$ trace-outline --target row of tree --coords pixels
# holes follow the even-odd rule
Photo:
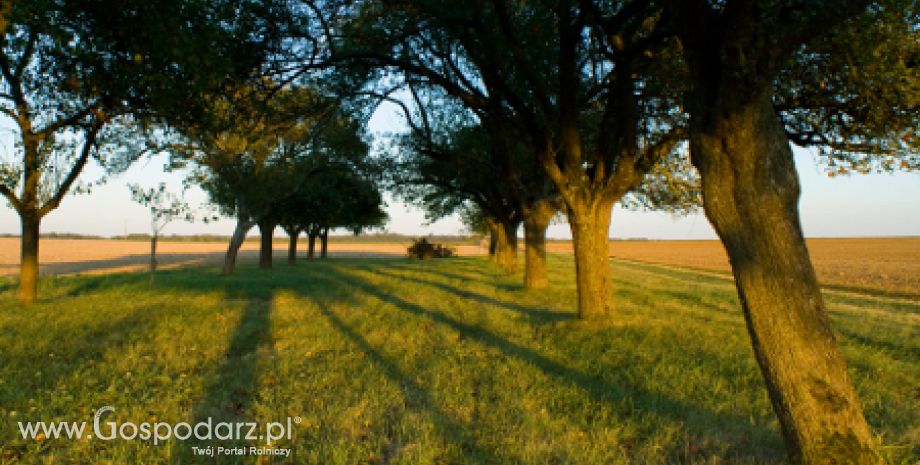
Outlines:
[[[375,179],[379,177],[379,169],[369,157],[369,145],[361,123],[349,115],[340,103],[309,86],[280,86],[266,79],[255,86],[242,86],[213,98],[207,117],[182,126],[175,125],[177,134],[167,134],[162,147],[170,152],[173,166],[192,168],[188,181],[201,186],[222,215],[237,219],[225,258],[223,274],[231,274],[235,267],[237,254],[248,232],[257,225],[262,239],[260,263],[263,268],[271,267],[273,233],[280,224],[291,237],[289,260],[295,261],[297,240],[304,231],[309,236],[311,258],[316,239],[320,237],[324,256],[329,229],[346,228],[359,233],[364,228],[382,226],[387,217],[382,209],[383,201]]]
[[[679,163],[668,163],[685,141],[699,177],[703,205],[730,258],[748,330],[793,463],[879,463],[879,449],[863,415],[844,360],[833,335],[801,229],[797,204],[800,191],[789,142],[820,149],[830,165],[859,170],[917,167],[918,81],[917,2],[692,0],[658,1],[475,1],[417,0],[362,3],[344,16],[338,8],[326,18],[329,60],[345,70],[376,71],[368,85],[383,99],[390,99],[396,88],[410,94],[417,123],[409,123],[422,141],[411,144],[422,160],[412,171],[428,179],[426,185],[463,195],[478,205],[490,222],[506,226],[495,235],[511,243],[520,221],[542,227],[540,203],[562,204],[574,241],[579,316],[584,319],[609,318],[615,308],[607,257],[612,206],[643,185],[669,183],[673,177],[650,177],[663,162],[667,173],[682,180]],[[445,100],[457,100],[474,122],[457,131],[431,129],[428,102],[443,107]],[[429,191],[420,195],[438,209],[449,207],[450,200]],[[471,167],[476,175],[466,178],[445,164]],[[535,184],[523,175],[536,171]]]
[[[792,460],[798,463],[878,463],[879,449],[864,418],[829,321],[801,230],[797,205],[800,192],[789,142],[818,148],[833,171],[918,168],[920,108],[918,13],[916,1],[694,0],[628,1],[495,0],[303,1],[151,0],[126,8],[120,2],[35,0],[14,3],[7,13],[0,60],[2,112],[18,126],[17,161],[1,165],[0,189],[22,218],[21,301],[32,302],[36,296],[39,220],[59,204],[91,157],[105,162],[116,172],[146,151],[169,150],[177,166],[189,166],[215,204],[238,221],[223,270],[230,272],[245,233],[257,224],[268,242],[277,224],[316,239],[335,226],[355,228],[381,222],[377,175],[360,128],[372,102],[392,101],[403,108],[410,131],[393,140],[396,154],[385,180],[406,198],[428,204],[434,217],[459,210],[492,232],[500,265],[515,267],[517,229],[524,223],[526,248],[525,286],[538,288],[546,283],[543,241],[547,225],[559,211],[566,216],[574,241],[579,315],[582,319],[616,318],[607,246],[614,204],[683,210],[700,202],[729,254],[750,337]],[[354,205],[334,207],[334,219],[310,207],[363,198]],[[354,192],[346,196],[323,197],[331,192]]]
[[[278,15],[286,10],[280,2],[187,0],[156,0],[140,2],[33,0],[3,3],[0,43],[0,112],[15,129],[14,143],[0,163],[0,192],[21,218],[21,264],[18,296],[23,303],[33,303],[37,296],[40,221],[59,206],[68,192],[87,188],[77,180],[86,165],[93,159],[114,174],[151,151],[143,134],[158,126],[202,119],[207,114],[204,96],[257,75],[281,39],[274,25],[283,18]]]

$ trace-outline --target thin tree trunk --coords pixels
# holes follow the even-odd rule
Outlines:
[[[311,230],[308,234],[308,249],[307,256],[308,260],[313,261],[315,257],[315,249],[316,241],[318,233],[314,230]]]
[[[567,216],[572,234],[576,268],[576,285],[577,286],[579,319],[588,320],[605,318],[612,314],[615,308],[613,300],[611,273],[609,258],[609,230],[613,201],[598,201],[570,208]]]
[[[158,237],[155,231],[151,237],[150,246],[150,253],[149,276],[149,284],[153,286],[155,279],[155,275],[157,267],[156,251],[157,245],[157,241]]]
[[[36,213],[27,212],[26,214],[21,214],[21,257],[19,292],[19,300],[22,304],[27,305],[33,304],[37,298],[39,263],[38,259],[39,253],[40,216]]]
[[[295,229],[288,231],[289,237],[288,260],[288,264],[292,266],[296,265],[297,255],[297,248],[298,238],[301,231],[298,229]]]
[[[328,237],[329,227],[324,228],[321,234],[321,258],[326,260],[328,251]]]
[[[489,240],[489,245],[488,252],[490,260],[494,260],[497,250],[497,232],[490,229]]]
[[[239,250],[245,239],[247,233],[255,223],[241,219],[238,219],[232,236],[231,237],[225,257],[222,273],[224,275],[230,275],[234,272]]]
[[[536,289],[545,288],[548,283],[546,261],[546,250],[545,245],[546,231],[553,217],[558,210],[553,202],[542,200],[524,206],[525,260],[524,287],[528,289]]]
[[[697,100],[692,111],[691,150],[693,161],[701,173],[706,214],[722,241],[730,258],[743,311],[755,354],[766,383],[774,410],[778,417],[791,462],[810,465],[827,464],[875,464],[880,462],[873,436],[865,420],[844,360],[831,329],[821,293],[800,226],[798,208],[800,189],[788,140],[771,104],[769,89],[757,94],[734,93],[742,98],[726,105],[725,99]]]
[[[501,220],[493,219],[494,225],[489,227],[494,232],[495,246],[495,261],[503,270],[509,273],[513,273],[517,268],[517,232],[520,222],[511,220]]]
[[[499,243],[501,237],[503,233],[500,221],[492,217],[486,217],[485,219],[486,225],[489,231],[489,259],[497,262],[498,257]]]
[[[260,243],[259,264],[261,269],[268,269],[272,268],[273,248],[273,234],[277,224],[268,220],[263,220],[258,223],[258,227],[260,232]]]

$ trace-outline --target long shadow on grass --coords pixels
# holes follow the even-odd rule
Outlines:
[[[267,273],[243,283],[230,280],[224,282],[227,298],[242,300],[246,302],[225,359],[215,368],[213,376],[192,414],[195,421],[211,416],[216,421],[231,421],[242,417],[252,403],[259,369],[256,353],[258,349],[270,344],[270,307],[273,288],[286,288],[313,299],[316,289],[333,288],[354,290],[389,304],[399,311],[437,322],[459,332],[469,339],[497,350],[505,356],[521,360],[535,367],[560,384],[574,387],[586,393],[592,401],[611,404],[622,417],[634,415],[634,405],[653,415],[683,423],[691,416],[712,420],[703,425],[691,424],[694,433],[717,438],[725,433],[727,428],[742,435],[753,444],[777,444],[778,436],[775,432],[750,426],[747,419],[731,413],[719,413],[655,393],[640,386],[622,386],[571,368],[547,357],[535,350],[512,342],[486,329],[462,322],[438,310],[425,308],[384,291],[361,276],[379,274],[378,269],[347,271],[350,262],[334,265],[323,265],[294,274],[287,273],[278,275]],[[177,272],[161,282],[177,289],[214,291],[213,277],[197,279],[195,273]],[[189,458],[191,443],[184,443],[177,446],[181,450],[171,458],[173,462],[190,463],[202,462],[202,457]],[[396,365],[378,355],[373,360],[394,379],[407,377]],[[744,449],[742,445],[734,445],[728,454],[743,457],[771,455],[769,446],[754,452]],[[347,336],[359,346],[368,342],[343,324],[335,326],[352,332]],[[431,395],[412,383],[401,382],[416,395],[430,399]],[[646,434],[653,434],[653,425],[642,426]],[[473,448],[474,453],[487,459],[488,451],[476,452]],[[402,280],[406,276],[396,275],[388,278]],[[463,434],[462,424],[447,429],[457,428]],[[304,284],[304,279],[313,282],[308,286]],[[434,402],[426,401],[426,406],[432,406]]]
[[[74,285],[68,289],[63,290],[63,296],[70,297],[78,297],[111,288],[131,286],[138,287],[145,285],[150,286],[142,278],[144,275],[137,273],[121,273],[117,274],[108,274],[96,276],[81,276],[69,278],[69,282]]]
[[[500,463],[493,452],[482,448],[477,444],[476,439],[461,422],[440,409],[431,394],[409,375],[401,370],[397,364],[387,359],[364,338],[341,320],[321,300],[313,299],[322,315],[328,319],[332,326],[360,349],[380,370],[388,378],[400,386],[404,393],[405,407],[413,411],[426,411],[432,415],[434,424],[439,429],[445,442],[456,444],[465,454],[466,463],[483,464]],[[381,453],[381,463],[389,463],[391,456],[398,452],[400,438],[396,437],[397,431],[388,430],[388,445]]]
[[[882,352],[890,358],[894,360],[909,362],[913,360],[920,359],[920,350],[917,346],[901,344],[885,340],[880,337],[874,337],[848,329],[838,324],[834,329],[837,334],[854,343],[869,347],[873,350]]]
[[[215,368],[213,374],[197,404],[193,408],[192,425],[211,419],[214,425],[224,421],[233,424],[240,422],[246,423],[256,421],[249,411],[258,389],[260,350],[272,346],[271,327],[271,311],[273,296],[271,288],[227,287],[225,302],[244,302],[239,321],[232,335],[223,359]],[[220,457],[213,461],[193,454],[192,446],[214,446],[233,447],[256,446],[261,444],[239,440],[225,441],[216,439],[202,442],[195,441],[181,442],[173,445],[174,454],[171,458],[172,463],[241,463],[248,461],[243,457]],[[242,428],[244,435],[249,428]]]
[[[624,386],[611,384],[601,379],[570,368],[531,349],[507,340],[483,328],[459,321],[435,309],[427,309],[393,295],[367,283],[365,279],[351,274],[344,274],[337,270],[326,269],[323,277],[336,284],[343,285],[387,303],[399,310],[419,317],[428,318],[459,332],[468,338],[498,350],[507,357],[514,357],[536,367],[551,378],[584,391],[593,401],[609,403],[622,415],[627,417],[633,414],[633,405],[641,405],[642,409],[663,418],[667,418],[684,423],[688,417],[708,418],[718,425],[731,425],[735,430],[740,432],[754,444],[774,444],[778,438],[777,433],[749,426],[749,419],[729,413],[719,413],[657,394],[636,386]],[[717,438],[726,432],[719,428],[708,428],[704,431],[694,431],[703,435]],[[751,452],[734,445],[733,453],[743,457]],[[364,272],[379,275],[379,270]],[[651,435],[655,432],[649,429],[644,432]],[[763,454],[769,454],[768,450],[763,450]],[[405,278],[400,276],[395,279]]]
[[[467,261],[460,267],[454,267],[454,270],[465,271],[469,271],[471,274],[462,274],[444,270],[440,268],[428,267],[424,269],[425,273],[435,275],[439,275],[444,278],[489,285],[494,287],[499,290],[509,292],[520,291],[524,289],[520,282],[507,282],[506,280],[510,276],[507,272],[501,271],[486,271],[479,268],[473,268],[469,267],[469,261]],[[413,264],[398,264],[391,268],[403,270],[418,271],[418,267]],[[452,261],[469,259],[459,258]]]
[[[17,362],[6,365],[0,372],[10,370],[1,391],[0,404],[25,410],[25,403],[39,391],[55,394],[60,384],[74,373],[96,363],[109,353],[134,343],[145,335],[158,321],[157,307],[142,306],[113,319],[97,321],[90,325],[64,328],[53,327],[47,329],[46,337],[36,338],[34,343],[23,347],[24,351],[14,351],[9,348],[4,349],[4,359]],[[6,334],[16,335],[19,329],[3,326],[0,330]],[[36,335],[18,336],[31,338]],[[100,373],[92,373],[98,377]]]
[[[529,318],[532,323],[550,323],[575,319],[575,314],[571,312],[563,312],[534,309],[527,306],[503,301],[469,291],[430,279],[421,278],[416,275],[407,275],[399,274],[376,267],[361,266],[354,268],[401,281],[411,281],[426,286],[435,288],[475,302],[503,308],[516,312]]]

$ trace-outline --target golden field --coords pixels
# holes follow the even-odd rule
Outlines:
[[[42,239],[40,245],[40,273],[44,275],[55,275],[79,273],[89,274],[145,270],[149,260],[149,243],[144,241],[96,239]],[[216,242],[196,242],[160,241],[157,248],[157,259],[161,268],[222,263],[227,244]],[[374,258],[403,256],[409,244],[389,243],[337,243],[332,236],[329,242],[330,257]],[[0,276],[17,274],[19,259],[19,238],[2,237],[0,241]],[[258,242],[246,241],[241,250],[239,260],[243,262],[257,260]],[[274,260],[287,260],[287,241],[275,240]],[[484,249],[474,246],[458,246],[458,254],[469,255],[485,253]],[[301,239],[299,249],[301,260],[305,255],[307,240]]]
[[[920,298],[920,237],[900,238],[833,238],[811,239],[807,241],[812,260],[821,283],[827,287],[867,291],[878,291],[907,297]],[[657,241],[625,240],[609,242],[610,256],[615,258],[691,268],[726,273],[731,271],[727,256],[720,242],[707,240],[695,241]],[[567,242],[552,242],[547,250],[558,252],[571,252],[571,245]]]
[[[901,238],[853,238],[809,239],[807,243],[820,280],[827,287],[896,295],[920,300],[920,237]],[[71,239],[43,239],[40,252],[41,272],[46,275],[144,270],[148,260],[149,244],[143,241]],[[726,254],[719,241],[668,241],[616,240],[610,242],[610,256],[614,258],[730,274],[730,268]],[[214,242],[185,242],[163,241],[158,245],[158,260],[163,268],[187,265],[220,263],[227,244]],[[409,244],[391,243],[336,243],[334,236],[330,241],[330,254],[334,257],[401,257]],[[15,238],[0,238],[0,276],[17,274],[18,269],[19,240]],[[548,252],[571,253],[571,243],[567,241],[550,241],[547,246]],[[243,245],[241,261],[255,260],[258,244],[250,241]],[[455,246],[459,255],[479,255],[485,253],[485,247],[474,245]],[[275,260],[285,261],[287,243],[279,240],[275,245]],[[301,257],[307,241],[300,242]]]

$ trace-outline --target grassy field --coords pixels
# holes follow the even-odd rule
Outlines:
[[[658,265],[613,261],[618,310],[610,322],[587,324],[575,321],[573,267],[569,256],[551,256],[551,287],[539,292],[522,292],[519,275],[504,276],[481,256],[421,262],[398,259],[337,259],[263,271],[244,265],[235,277],[221,278],[213,266],[162,271],[152,289],[143,273],[50,278],[42,282],[42,302],[27,310],[17,306],[10,278],[0,283],[0,463],[106,464],[223,463],[396,464],[783,464],[784,448],[745,330],[732,283],[726,279]],[[827,294],[833,321],[871,426],[883,438],[891,464],[914,464],[920,454],[920,304],[833,292]],[[278,443],[293,450],[292,458],[227,457],[216,460],[193,456],[193,441],[159,444],[120,440],[20,439],[17,421],[91,421],[94,410],[108,404],[117,408],[112,417],[120,422],[245,421],[268,422],[299,416],[292,438]]]

